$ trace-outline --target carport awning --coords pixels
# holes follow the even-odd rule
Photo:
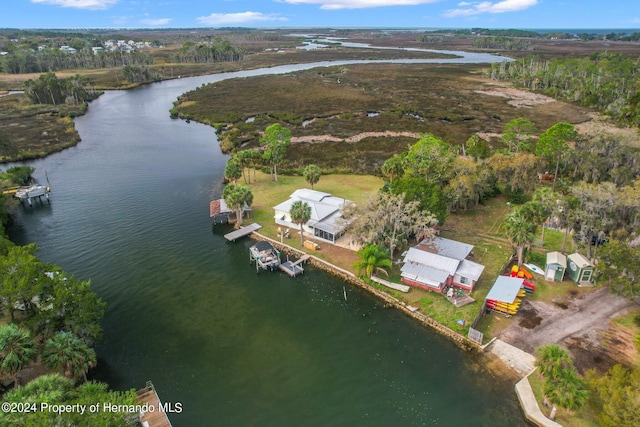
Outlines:
[[[491,289],[487,295],[485,300],[493,300],[510,304],[514,302],[523,284],[524,279],[515,277],[499,276],[494,283]]]

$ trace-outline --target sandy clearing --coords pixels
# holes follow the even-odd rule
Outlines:
[[[563,301],[565,308],[555,304],[538,301],[524,300],[518,313],[513,319],[512,323],[503,330],[498,338],[525,351],[534,354],[537,347],[547,344],[557,344],[566,349],[571,353],[579,370],[583,372],[587,369],[595,367],[606,369],[614,363],[619,363],[611,349],[607,353],[603,349],[602,340],[604,332],[608,330],[611,319],[625,313],[629,309],[640,308],[640,304],[632,302],[620,296],[611,294],[608,287],[602,287],[587,293],[581,298],[576,297]]]

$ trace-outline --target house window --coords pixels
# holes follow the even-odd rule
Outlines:
[[[470,283],[470,279],[466,277],[462,276],[459,276],[459,282],[460,284],[469,285]]]

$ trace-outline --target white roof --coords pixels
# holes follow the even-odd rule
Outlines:
[[[308,224],[309,226],[334,233],[345,228],[338,219],[342,216],[340,210],[344,207],[345,203],[350,203],[350,201],[333,196],[328,193],[307,189],[298,189],[291,194],[289,199],[279,204],[273,208],[276,212],[275,218],[283,219],[279,212],[286,213],[290,212],[291,206],[295,201],[302,201],[307,203],[311,209],[311,215]]]
[[[449,276],[450,276],[448,272],[444,271],[418,263],[412,262],[406,262],[401,269],[401,273],[402,277],[418,282],[424,283],[433,287],[439,287],[441,283],[445,283]]]
[[[485,267],[486,266],[467,260],[462,260],[456,272],[459,276],[465,277],[477,282]]]
[[[582,255],[578,253],[573,253],[567,257],[569,261],[573,261],[579,268],[583,268],[588,266],[592,266],[591,262],[588,260]]]
[[[504,276],[498,276],[492,287],[486,297],[485,300],[494,300],[511,304],[514,302],[523,284],[524,280],[523,278]]]
[[[418,263],[446,272],[450,275],[454,275],[461,261],[450,258],[411,247],[408,251],[404,259],[404,263]]]
[[[552,264],[558,264],[565,268],[567,267],[567,257],[563,254],[561,252],[553,251],[555,252],[551,252],[547,253],[546,263],[547,265]]]
[[[421,241],[418,245],[424,247],[424,250],[434,252],[445,257],[461,260],[465,259],[471,252],[474,246],[472,245],[457,241],[440,237],[435,237],[433,238],[427,238]]]

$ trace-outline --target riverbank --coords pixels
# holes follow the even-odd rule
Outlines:
[[[377,289],[354,274],[327,261],[293,247],[270,238],[254,230],[250,235],[254,240],[267,241],[277,248],[280,252],[300,258],[304,256],[309,256],[307,262],[316,267],[338,277],[342,280],[365,290],[385,302],[385,307],[397,309],[422,324],[429,327],[448,339],[462,349],[468,351],[474,351],[488,356],[492,355],[501,361],[501,365],[511,370],[518,380],[515,386],[515,391],[526,418],[531,422],[541,427],[556,427],[560,425],[550,420],[541,412],[528,380],[528,377],[534,369],[535,357],[530,354],[500,340],[493,340],[483,346],[439,323],[433,319],[419,312],[416,307],[413,307],[383,291]],[[496,375],[503,376],[504,372],[501,367],[494,364],[486,364]],[[345,290],[345,300],[349,297]]]

